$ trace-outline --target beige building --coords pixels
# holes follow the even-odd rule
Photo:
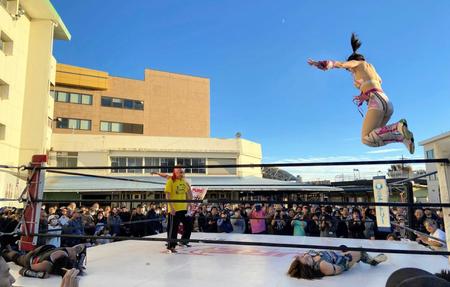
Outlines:
[[[0,152],[1,164],[15,166],[29,163],[32,155],[46,153],[50,147],[50,140],[54,101],[50,93],[50,87],[55,84],[56,62],[52,55],[53,39],[70,40],[70,35],[62,20],[52,5],[49,0],[0,0]],[[0,197],[16,197],[23,182],[17,180],[15,176],[5,173],[0,178]]]
[[[121,134],[151,136],[189,137],[200,137],[205,138],[210,136],[210,79],[146,69],[144,75],[144,80],[138,80],[111,76],[106,72],[62,64],[58,64],[56,74],[56,86],[54,90],[55,100],[55,110],[54,117],[58,119],[54,132],[60,134],[69,134],[74,133],[96,135]]]
[[[91,170],[83,170],[83,172],[105,175],[149,175],[153,172],[170,172],[170,167],[176,165],[190,166],[209,165],[259,164],[262,158],[261,145],[241,138],[225,139],[189,137],[162,137],[115,135],[56,134],[52,135],[52,151],[50,155],[49,165],[63,167],[110,166],[163,166],[159,169]],[[207,175],[222,176],[252,176],[261,177],[261,168],[245,168],[240,169],[229,168],[193,169],[187,168],[186,173],[190,176],[203,176]]]
[[[426,159],[443,158],[450,158],[450,131],[445,133],[444,133],[423,141],[419,144],[423,146]],[[428,198],[428,202],[435,203],[441,202],[439,183],[439,179],[437,174],[434,174],[427,177]],[[433,163],[426,163],[426,172],[428,173],[437,172],[437,164]]]

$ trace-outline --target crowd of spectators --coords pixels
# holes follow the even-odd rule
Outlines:
[[[382,231],[377,229],[375,209],[366,207],[350,206],[341,207],[331,206],[294,205],[290,207],[286,207],[279,205],[244,204],[234,205],[229,204],[221,205],[204,204],[197,207],[193,215],[193,232],[223,233],[272,234],[278,235],[326,237],[399,240],[403,238],[427,243],[419,237],[401,227],[395,227],[388,231]],[[57,234],[92,235],[100,235],[103,239],[83,240],[77,238],[41,237],[39,244],[51,244],[57,246],[71,246],[81,243],[86,243],[94,245],[109,243],[114,240],[107,238],[117,236],[140,237],[166,232],[167,218],[166,206],[151,203],[139,205],[135,208],[103,206],[95,203],[90,206],[77,206],[75,202],[64,206],[51,206],[43,207],[40,220],[40,233]],[[412,229],[428,234],[445,231],[441,211],[429,209],[416,209],[414,213]],[[12,232],[20,221],[21,209],[3,208],[0,211],[0,231],[5,233]],[[390,208],[391,221],[401,226],[406,224],[406,209],[400,208]],[[14,243],[14,236],[1,236],[2,245]],[[434,222],[435,229],[426,227]]]

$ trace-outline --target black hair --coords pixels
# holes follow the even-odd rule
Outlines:
[[[441,273],[436,273],[435,275],[440,278],[449,282],[450,282],[450,270],[442,270]]]
[[[347,61],[355,60],[358,61],[365,61],[365,57],[361,54],[358,54],[357,51],[360,47],[362,44],[361,42],[355,33],[352,33],[351,40],[351,44],[353,53],[348,57]]]
[[[51,273],[54,274],[62,276],[66,273],[66,271],[71,269],[74,268],[75,264],[76,263],[67,256],[61,256],[54,260],[52,266],[53,264]]]
[[[295,259],[291,264],[288,271],[288,275],[291,277],[301,279],[309,279],[307,280],[318,279],[324,277],[324,275],[322,272],[314,270],[313,267],[308,265],[304,264],[297,259]]]
[[[386,239],[390,237],[393,237],[394,241],[398,241],[398,238],[396,234],[394,233],[389,233],[386,237]]]

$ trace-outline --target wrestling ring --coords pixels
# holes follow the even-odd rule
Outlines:
[[[46,172],[70,175],[78,175],[118,180],[115,177],[87,174],[70,170],[128,169],[132,168],[141,169],[161,168],[157,166],[117,167],[106,166],[63,168],[46,166],[46,156],[38,155],[33,157],[31,164],[25,167],[0,166],[0,168],[20,168],[28,171],[27,185],[19,199],[1,198],[0,202],[19,201],[24,204],[24,216],[14,233],[0,235],[21,235],[20,244],[22,250],[33,250],[39,237],[63,237],[85,239],[97,239],[120,240],[107,244],[88,248],[87,275],[81,278],[79,286],[173,286],[180,285],[211,286],[236,286],[241,283],[250,286],[354,286],[363,284],[367,286],[384,286],[389,275],[397,269],[405,267],[415,267],[434,273],[449,267],[449,255],[450,235],[447,234],[445,250],[432,250],[415,242],[316,237],[213,233],[191,233],[191,248],[180,248],[177,254],[167,254],[164,250],[164,243],[170,241],[164,233],[153,236],[139,238],[119,236],[113,237],[56,234],[42,234],[38,231],[40,210],[43,204],[57,202],[43,199]],[[415,203],[391,202],[384,200],[373,202],[287,201],[215,200],[145,200],[154,203],[183,202],[196,204],[251,203],[291,205],[289,204],[375,206],[380,209],[394,206],[411,208],[424,207],[443,207],[445,228],[450,231],[450,162],[448,158],[428,159],[352,162],[294,163],[227,165],[179,166],[183,168],[242,168],[358,165],[424,163],[433,163],[437,165],[442,203]],[[371,253],[386,253],[388,260],[376,267],[358,263],[350,272],[313,281],[291,278],[285,274],[295,254],[311,249],[322,250],[342,250],[344,245],[348,251],[365,251]],[[10,263],[11,270],[17,279],[16,286],[59,286],[61,279],[55,276],[45,279],[40,279],[21,277],[18,273],[20,267]],[[136,181],[132,177],[119,180]],[[95,202],[95,198],[88,201]]]

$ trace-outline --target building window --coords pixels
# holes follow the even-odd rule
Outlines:
[[[9,85],[5,82],[0,79],[0,99],[8,99],[9,95]]]
[[[173,168],[175,165],[175,158],[160,158],[160,160],[161,172],[165,173],[169,173],[173,172]]]
[[[5,32],[1,31],[0,34],[0,50],[7,56],[9,56],[13,54],[13,42],[12,40]]]
[[[92,105],[93,100],[93,96],[91,95],[75,93],[72,93],[60,91],[55,91],[55,98],[57,102],[71,103],[75,104]]]
[[[186,166],[185,171],[185,173],[200,174],[205,174],[206,172],[205,168],[189,168],[189,166],[196,166],[205,165],[206,160],[203,158],[177,158],[177,165],[184,166]]]
[[[127,166],[130,167],[142,166],[142,162],[143,158],[141,157],[128,157],[127,160]],[[127,169],[127,172],[130,173],[142,173],[142,169]]]
[[[429,180],[436,181],[437,179],[437,174],[435,174],[437,173],[433,174],[429,176]]]
[[[143,158],[141,157],[111,157],[111,165],[112,167],[116,167],[120,166],[124,167],[142,166]],[[142,169],[112,169],[111,172],[114,173],[138,173],[142,174]]]
[[[6,134],[6,127],[5,125],[0,123],[0,140],[5,140]]]
[[[192,166],[204,166],[206,164],[206,160],[203,158],[193,158],[192,161]],[[192,168],[192,173],[201,174],[206,174],[206,169],[204,168]]]
[[[159,158],[153,157],[145,157],[144,160],[144,165],[147,166],[158,166],[160,165],[159,160]],[[145,173],[159,172],[161,170],[158,168],[154,168],[156,169],[145,169]]]
[[[143,125],[141,124],[121,123],[100,121],[100,131],[107,132],[124,133],[143,134]]]
[[[120,108],[138,110],[142,110],[144,109],[144,105],[143,101],[141,101],[126,99],[117,98],[102,96],[101,101],[101,105],[104,107],[109,107]]]
[[[205,165],[206,159],[204,158],[175,158],[167,157],[163,158],[155,157],[111,157],[111,167],[122,166],[128,167],[131,166],[151,166],[162,167],[160,168],[152,168],[144,170],[145,173],[160,172],[167,173],[171,173],[175,164],[179,165],[188,166],[193,165],[197,166],[201,165]],[[120,170],[116,169],[112,169],[112,173],[142,173],[144,171],[142,169],[124,169]],[[184,172],[189,173],[205,174],[206,170],[203,168],[186,168]]]
[[[111,157],[111,166],[114,167],[122,166],[122,167],[127,165],[126,158],[127,157]],[[114,173],[125,173],[126,171],[126,169],[112,169],[111,172]]]
[[[84,94],[80,97],[82,97],[81,100],[81,104],[90,105],[92,105],[92,95],[88,95]]]
[[[191,173],[191,168],[188,168],[188,166],[192,166],[192,163],[190,158],[177,158],[177,165],[184,166],[186,166],[185,171],[185,173]]]
[[[58,167],[77,167],[77,163],[78,153],[76,152],[57,152],[56,156],[57,166]]]
[[[91,130],[91,120],[76,119],[62,118],[58,118],[57,124],[56,128],[68,129],[87,130]]]
[[[426,153],[426,159],[434,159],[434,151],[432,148],[431,150],[427,150]]]

